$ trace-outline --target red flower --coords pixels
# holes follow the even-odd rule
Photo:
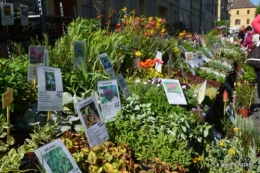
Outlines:
[[[163,61],[157,58],[156,59],[155,57],[154,62],[160,63],[158,64],[163,64]]]
[[[116,23],[116,27],[121,27],[121,24],[118,23],[117,25]]]

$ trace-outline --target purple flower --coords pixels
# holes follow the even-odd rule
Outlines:
[[[196,111],[196,108],[194,108],[190,109],[194,112]]]
[[[201,114],[204,118],[206,115],[206,113],[202,112]]]

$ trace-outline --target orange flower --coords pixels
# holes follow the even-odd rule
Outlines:
[[[229,100],[228,95],[228,93],[226,89],[225,89],[223,93],[223,101],[226,102]]]

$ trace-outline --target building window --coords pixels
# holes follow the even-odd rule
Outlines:
[[[240,25],[240,19],[236,19],[235,21],[235,25]]]
[[[250,10],[247,10],[247,14],[250,14]]]
[[[239,10],[237,10],[237,15],[239,15]]]
[[[247,19],[247,24],[251,23],[250,22],[250,19]]]

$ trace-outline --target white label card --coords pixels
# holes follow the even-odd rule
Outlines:
[[[1,14],[2,26],[10,25],[14,25],[14,16],[13,3],[1,3],[3,2],[0,3],[1,9]]]
[[[63,87],[61,74],[61,70],[59,68],[55,68],[42,66],[37,66],[38,84],[38,111],[58,111],[62,110],[62,105]]]
[[[66,147],[62,142],[61,139],[56,139],[56,140],[43,146],[36,150],[35,149],[35,154],[37,157],[39,161],[43,166],[46,171],[46,172],[51,173],[81,173],[81,171],[76,163],[74,159]]]
[[[121,104],[119,92],[117,84],[117,80],[115,79],[116,80],[98,81],[98,90],[101,103],[101,108],[103,116],[105,116],[106,117],[105,121],[114,121],[117,114],[121,109]]]
[[[109,75],[111,79],[115,79],[116,77],[114,69],[110,60],[107,54],[108,53],[102,53],[104,54],[99,54],[98,57],[101,62],[102,65],[104,69]]]
[[[75,105],[75,107],[79,117],[82,124],[87,138],[90,146],[91,147],[97,146],[108,140],[109,138],[108,132],[100,112],[98,105],[94,96],[91,96],[86,99],[79,102]]]
[[[122,74],[119,74],[117,77],[117,81],[120,87],[123,92],[124,98],[126,99],[131,96],[131,95],[126,82],[125,81],[124,76],[123,78]]]
[[[156,70],[161,73],[162,71],[162,64],[157,62],[156,61],[155,68]],[[158,51],[157,50],[156,58],[160,60],[161,62],[162,60],[162,53]]]
[[[162,79],[162,83],[168,100],[169,104],[183,105],[187,105],[186,99],[179,82],[179,80],[169,79]]]

